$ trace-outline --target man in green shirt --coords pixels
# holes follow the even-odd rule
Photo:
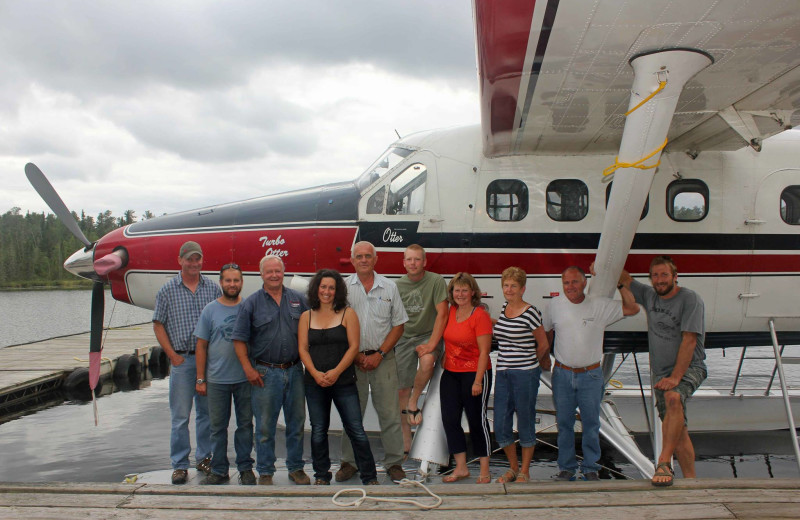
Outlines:
[[[410,321],[405,323],[404,334],[395,347],[399,387],[399,401],[402,414],[406,415],[408,421],[401,421],[404,441],[404,452],[409,452],[412,438],[411,426],[420,424],[423,419],[418,404],[419,398],[432,376],[435,363],[441,355],[443,348],[441,339],[447,322],[448,309],[446,284],[442,276],[425,270],[426,262],[425,250],[416,243],[405,248],[403,263],[407,273],[398,280],[396,284]]]

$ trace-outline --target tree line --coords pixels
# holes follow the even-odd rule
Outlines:
[[[85,246],[71,234],[55,215],[47,213],[27,212],[23,215],[20,207],[15,207],[0,216],[0,288],[23,288],[40,286],[59,287],[88,287],[92,283],[67,272],[63,267],[64,262],[72,253]],[[109,209],[94,217],[83,212],[79,215],[73,211],[72,214],[85,236],[91,241],[95,241],[114,229],[137,221],[135,210],[126,210],[121,217],[115,217]],[[146,220],[155,216],[149,210],[144,212],[142,219]]]

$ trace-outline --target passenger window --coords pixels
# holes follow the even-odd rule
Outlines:
[[[551,182],[548,186],[546,193],[546,210],[549,217],[556,221],[578,221],[583,219],[587,215],[589,205],[588,192],[588,188],[584,182],[576,179],[562,179]]]
[[[520,221],[527,215],[529,198],[528,193],[528,189],[524,182],[514,179],[493,180],[488,186],[486,193],[486,206],[487,214],[492,220],[499,221]]]
[[[386,187],[384,186],[378,191],[373,194],[369,199],[367,205],[367,214],[381,214],[383,210],[385,198]]]
[[[415,163],[408,167],[403,172],[393,179],[389,187],[389,191],[386,209],[386,215],[407,215],[422,214],[424,210],[425,187],[427,178],[427,169],[422,163]]]
[[[709,191],[707,186],[703,181],[695,179],[676,180],[669,184],[667,188],[667,212],[670,218],[676,221],[691,222],[695,222],[704,219],[708,212]]]
[[[782,220],[788,224],[793,225],[800,225],[800,185],[796,185],[792,186],[789,186],[782,191],[780,199],[780,212]]]
[[[640,217],[640,221],[644,219],[648,213],[649,209],[649,194],[648,194],[642,213]],[[613,181],[608,184],[606,191],[606,196],[605,201],[606,209],[609,202],[611,192],[611,188],[613,184]]]

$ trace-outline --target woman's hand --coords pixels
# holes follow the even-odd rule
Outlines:
[[[471,395],[473,396],[477,396],[481,394],[483,390],[483,384],[480,382],[476,382],[472,384]]]

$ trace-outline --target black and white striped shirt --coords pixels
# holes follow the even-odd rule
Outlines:
[[[533,370],[539,365],[536,355],[537,344],[532,332],[541,325],[542,319],[540,311],[531,304],[523,313],[513,319],[505,316],[506,302],[494,327],[493,332],[499,347],[496,370],[514,369],[521,370]]]

